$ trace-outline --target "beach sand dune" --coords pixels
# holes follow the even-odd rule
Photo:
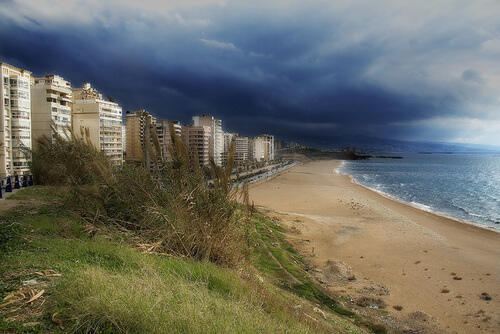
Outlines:
[[[352,182],[349,176],[336,174],[336,170],[340,165],[340,161],[314,161],[297,166],[267,182],[250,187],[250,198],[257,205],[272,210],[272,214],[290,227],[289,238],[310,261],[315,268],[313,272],[320,282],[334,293],[345,295],[360,308],[385,308],[392,316],[405,322],[411,328],[426,327],[428,332],[433,332],[432,327],[436,326],[442,331],[453,333],[500,333],[500,233],[480,228],[421,210],[390,199]]]

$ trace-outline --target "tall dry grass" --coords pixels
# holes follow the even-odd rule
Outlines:
[[[41,185],[64,185],[75,184],[80,185],[93,183],[97,181],[99,176],[98,170],[112,169],[112,165],[102,152],[97,149],[90,143],[88,131],[83,129],[80,137],[75,136],[73,132],[70,128],[64,128],[64,136],[59,134],[54,123],[52,122],[51,127],[52,136],[43,136],[37,139],[34,144],[35,149],[31,150],[25,149],[25,153],[30,159],[29,166],[34,178],[35,183]]]
[[[171,123],[171,144],[168,149],[172,158],[170,162],[161,156],[158,139],[153,135],[144,147],[146,160],[141,166],[127,165],[116,168],[94,147],[83,132],[82,139],[75,138],[74,134],[68,131],[68,138],[62,138],[55,133],[54,139],[44,137],[38,140],[32,152],[32,171],[40,184],[67,184],[71,190],[68,202],[81,217],[92,224],[112,224],[135,234],[141,244],[150,251],[162,252],[227,265],[234,265],[247,254],[247,242],[249,222],[245,208],[236,203],[241,192],[233,188],[230,176],[234,161],[234,143],[230,151],[227,165],[223,168],[215,165],[212,158],[208,170],[211,179],[208,183],[207,174],[196,160],[197,154],[192,154],[175,133]]]

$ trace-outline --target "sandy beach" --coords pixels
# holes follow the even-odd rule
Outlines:
[[[288,235],[293,244],[308,258],[315,267],[314,274],[320,282],[334,293],[345,296],[356,304],[365,306],[367,313],[377,308],[383,308],[393,317],[408,325],[408,329],[420,329],[424,332],[476,333],[500,333],[500,233],[480,228],[421,210],[390,199],[352,182],[349,176],[336,174],[335,170],[340,166],[341,161],[313,161],[294,167],[269,181],[250,187],[250,198],[256,205],[271,210],[270,214],[280,219],[291,231]]]

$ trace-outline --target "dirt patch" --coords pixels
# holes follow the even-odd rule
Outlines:
[[[349,278],[355,277],[350,266],[343,262],[339,261],[332,260],[328,260],[322,270],[322,272],[326,281],[331,283],[335,282],[344,281],[353,281]]]

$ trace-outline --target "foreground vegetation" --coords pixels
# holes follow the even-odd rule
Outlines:
[[[286,242],[282,235],[283,227],[256,212],[252,217],[251,252],[248,262],[232,269],[187,258],[175,257],[148,251],[134,235],[113,225],[101,226],[88,223],[78,217],[64,205],[64,188],[44,187],[37,186],[17,192],[6,201],[16,200],[23,204],[0,215],[0,331],[13,332],[84,332],[163,333],[168,332],[197,333],[244,332],[289,332],[304,333],[315,332],[364,333],[360,321],[319,290],[307,275],[300,257]]]
[[[68,128],[65,139],[53,128],[53,138],[43,137],[38,139],[31,154],[32,158],[31,166],[36,184],[66,186],[69,190],[66,197],[66,204],[84,220],[95,225],[113,225],[132,233],[155,251],[207,261],[227,266],[235,266],[248,252],[248,239],[249,227],[246,211],[238,209],[237,198],[243,194],[232,186],[231,180],[234,158],[234,142],[230,151],[225,168],[216,166],[212,158],[209,167],[199,165],[197,152],[190,152],[176,134],[171,123],[171,144],[169,150],[170,160],[163,156],[156,133],[150,128],[151,138],[144,141],[142,164],[126,164],[122,166],[114,166],[101,151],[94,147],[84,131],[77,137]]]
[[[157,137],[146,141],[143,164],[135,166],[113,166],[101,152],[92,146],[84,132],[78,138],[69,133],[67,139],[62,139],[54,130],[54,138],[43,138],[36,143],[31,166],[36,182],[44,185],[21,190],[0,203],[8,209],[0,210],[0,331],[16,332],[147,333],[217,333],[226,332],[265,333],[286,332],[303,333],[332,332],[343,333],[384,332],[384,328],[371,324],[344,308],[316,285],[305,269],[306,263],[285,240],[283,227],[256,211],[249,203],[247,186],[237,189],[231,183],[234,144],[225,168],[216,167],[213,160],[209,169],[198,168],[197,154],[191,154],[175,135],[169,148],[172,159],[167,162],[159,153]]]

